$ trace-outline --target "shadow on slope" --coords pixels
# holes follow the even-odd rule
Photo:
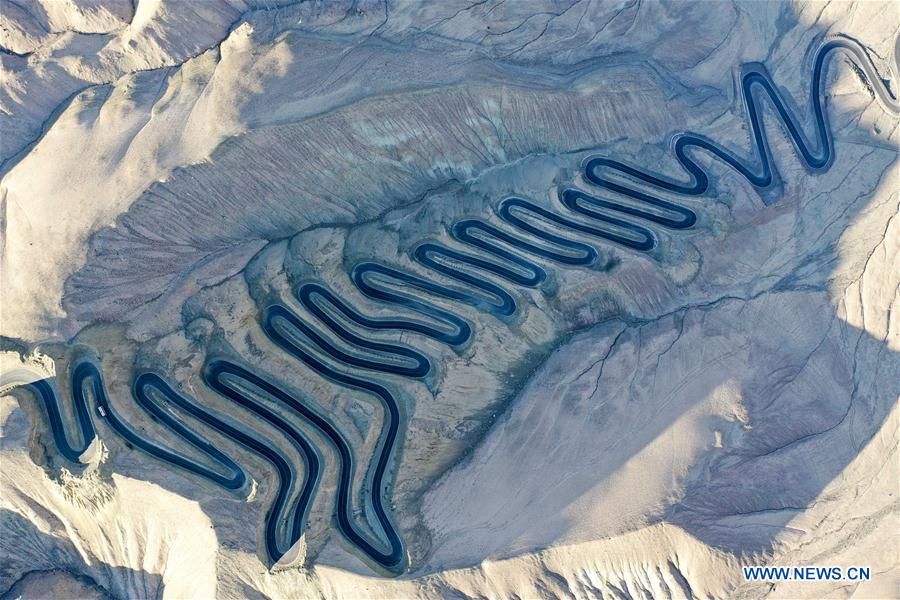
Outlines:
[[[135,571],[126,567],[113,566],[101,563],[88,565],[73,544],[67,539],[42,532],[30,520],[15,512],[0,508],[0,590],[0,599],[25,598],[59,598],[70,597],[107,599],[119,597],[162,598],[164,590],[162,575]],[[127,584],[127,588],[120,588],[123,582]]]

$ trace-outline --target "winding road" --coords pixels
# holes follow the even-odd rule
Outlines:
[[[591,244],[561,235],[562,230],[638,252],[656,252],[659,243],[653,227],[681,230],[693,227],[698,217],[691,209],[653,195],[654,191],[694,198],[710,191],[709,174],[694,156],[701,151],[725,163],[761,192],[780,184],[763,123],[764,106],[769,106],[807,168],[814,173],[828,170],[835,157],[822,91],[827,59],[840,50],[858,65],[878,99],[891,113],[900,113],[900,106],[857,41],[844,37],[828,39],[814,55],[809,101],[814,131],[812,142],[762,65],[745,65],[739,84],[753,145],[746,159],[698,134],[684,133],[674,136],[674,155],[688,180],[671,180],[611,158],[593,156],[582,164],[585,180],[592,186],[627,199],[621,202],[572,187],[561,188],[557,195],[560,213],[521,198],[506,198],[495,207],[500,226],[476,218],[454,223],[449,235],[469,252],[430,242],[413,247],[410,258],[436,277],[410,273],[373,261],[358,263],[349,274],[360,293],[372,300],[419,316],[379,318],[364,315],[319,282],[302,284],[295,291],[296,299],[314,319],[307,321],[281,302],[261,307],[261,328],[278,346],[329,381],[373,397],[383,409],[382,431],[367,481],[369,501],[383,540],[373,540],[352,520],[352,484],[357,466],[348,440],[314,403],[296,398],[257,373],[226,360],[209,360],[203,372],[206,385],[279,431],[293,445],[306,470],[294,507],[289,506],[290,491],[298,484],[290,463],[271,442],[248,431],[248,427],[179,394],[156,373],[142,373],[136,378],[132,392],[139,406],[151,417],[219,466],[215,469],[146,438],[118,416],[109,402],[99,370],[90,361],[77,364],[72,373],[73,409],[83,443],[71,445],[54,387],[46,380],[26,384],[42,401],[56,446],[67,461],[79,462],[96,437],[85,391],[89,389],[107,424],[133,447],[227,489],[239,490],[247,486],[247,474],[237,463],[185,423],[174,411],[179,410],[268,461],[278,475],[279,485],[266,517],[266,552],[276,563],[301,536],[321,473],[319,455],[311,441],[284,416],[257,399],[263,397],[283,407],[326,439],[338,456],[339,475],[335,512],[338,530],[367,557],[391,573],[402,573],[406,564],[403,543],[384,506],[391,494],[389,468],[397,462],[402,410],[390,387],[349,373],[348,368],[414,379],[424,378],[435,367],[425,354],[407,345],[366,338],[358,330],[411,332],[459,349],[470,341],[474,328],[464,317],[424,299],[422,294],[475,308],[506,321],[518,311],[514,295],[494,280],[475,274],[479,271],[516,286],[536,288],[547,279],[547,271],[535,259],[570,267],[590,267],[599,255]],[[343,349],[326,331],[342,341]]]

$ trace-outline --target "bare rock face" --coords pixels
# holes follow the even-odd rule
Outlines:
[[[897,400],[900,395],[900,200],[898,196],[898,28],[892,3],[659,3],[619,2],[332,3],[0,0],[2,255],[0,589],[5,597],[758,597],[893,596],[900,582],[897,530]],[[745,565],[864,566],[874,575],[868,581],[751,581],[741,573]]]

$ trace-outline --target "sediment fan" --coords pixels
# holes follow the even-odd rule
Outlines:
[[[698,197],[709,191],[709,175],[692,157],[693,149],[707,152],[735,170],[759,191],[767,204],[777,198],[780,185],[763,124],[763,105],[769,104],[810,172],[827,171],[835,157],[821,88],[828,57],[841,50],[857,63],[885,109],[897,114],[900,108],[862,46],[849,37],[828,39],[816,50],[809,92],[815,138],[810,141],[762,64],[744,65],[739,81],[754,146],[746,160],[702,136],[685,133],[673,137],[675,157],[688,176],[688,182],[672,181],[607,157],[589,157],[582,166],[587,183],[629,199],[622,203],[572,187],[562,188],[558,195],[562,208],[583,218],[578,221],[520,198],[506,198],[497,205],[496,214],[508,230],[475,218],[456,222],[449,233],[456,241],[473,249],[468,254],[431,242],[413,248],[412,258],[427,269],[460,283],[454,288],[374,262],[357,263],[349,275],[361,293],[375,301],[418,313],[422,319],[368,317],[340,299],[321,283],[305,283],[295,290],[296,298],[323,326],[361,353],[347,353],[334,346],[316,328],[280,303],[261,307],[261,327],[274,342],[328,380],[376,396],[386,412],[382,435],[369,489],[371,505],[384,539],[372,541],[351,518],[351,484],[355,467],[348,441],[312,401],[289,394],[263,376],[226,360],[210,359],[203,372],[207,386],[266,421],[288,436],[306,466],[302,488],[293,507],[288,506],[289,491],[296,481],[287,460],[266,440],[243,429],[233,419],[203,406],[179,392],[156,373],[141,373],[131,389],[139,407],[219,466],[212,468],[140,435],[115,413],[109,402],[99,369],[89,360],[78,362],[72,370],[72,404],[80,430],[80,446],[70,444],[54,387],[46,380],[23,385],[41,398],[58,451],[67,462],[79,463],[97,436],[88,405],[92,395],[96,411],[127,442],[154,457],[234,492],[247,489],[247,471],[185,423],[178,412],[191,416],[268,461],[278,473],[279,487],[265,518],[265,551],[272,564],[291,560],[290,550],[303,534],[308,511],[317,490],[321,469],[316,447],[301,430],[253,398],[258,395],[274,400],[328,439],[338,451],[340,471],[336,504],[337,529],[378,569],[399,575],[408,566],[403,543],[384,506],[389,490],[385,477],[396,452],[401,408],[388,388],[370,379],[348,375],[320,361],[309,347],[353,368],[413,378],[422,378],[436,368],[425,354],[407,346],[376,341],[357,335],[342,325],[341,320],[371,331],[405,331],[423,335],[459,350],[472,338],[473,328],[463,317],[401,291],[408,288],[471,306],[505,320],[518,310],[513,296],[506,289],[471,272],[484,271],[518,286],[537,288],[547,278],[546,270],[529,256],[568,267],[592,265],[599,255],[593,246],[558,234],[565,231],[605,241],[638,252],[649,252],[659,245],[652,226],[676,230],[691,228],[698,218],[692,210],[654,195],[659,192]],[[900,39],[895,51],[895,76],[900,75]]]

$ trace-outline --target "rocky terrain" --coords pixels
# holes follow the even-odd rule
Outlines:
[[[331,597],[888,598],[900,594],[897,401],[900,396],[900,200],[897,171],[900,28],[892,2],[675,3],[564,1],[444,3],[135,0],[0,0],[1,211],[0,592],[6,597]],[[748,582],[741,565],[871,566],[871,581]],[[777,97],[797,120],[798,133],[779,120]]]

